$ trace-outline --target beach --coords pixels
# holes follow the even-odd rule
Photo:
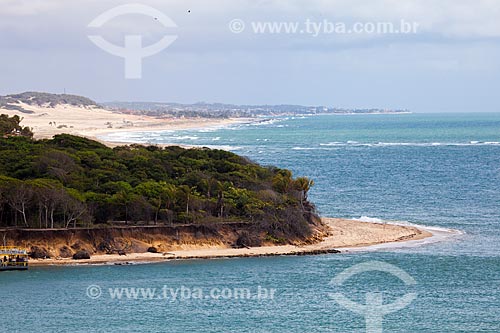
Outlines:
[[[331,234],[319,242],[301,246],[289,245],[266,246],[247,248],[233,248],[222,245],[214,245],[210,246],[204,245],[197,246],[190,244],[186,246],[179,246],[178,250],[161,253],[130,253],[125,255],[111,254],[102,254],[92,255],[91,259],[81,260],[75,260],[68,258],[30,260],[30,265],[34,266],[55,265],[123,264],[129,263],[152,262],[186,259],[206,259],[240,257],[319,254],[339,251],[346,252],[354,248],[358,250],[368,249],[372,246],[391,243],[400,244],[404,242],[417,241],[432,237],[432,233],[422,228],[386,223],[377,223],[335,218],[323,218],[323,222],[329,226]]]
[[[104,142],[98,137],[108,133],[174,130],[184,130],[201,128],[222,127],[238,123],[244,123],[254,120],[247,118],[159,118],[149,116],[124,113],[93,107],[80,107],[62,104],[51,107],[38,106],[19,103],[28,112],[0,109],[0,114],[6,114],[10,116],[17,115],[22,118],[21,124],[32,128],[35,139],[49,139],[55,135],[63,133],[82,136],[99,141],[110,146],[129,144],[129,142],[117,143]]]

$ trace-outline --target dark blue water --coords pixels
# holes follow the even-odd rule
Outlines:
[[[172,142],[223,147],[247,156],[257,162],[292,169],[295,174],[313,178],[316,184],[310,196],[323,215],[343,217],[406,221],[417,224],[462,230],[464,234],[414,248],[396,248],[373,252],[333,255],[174,262],[152,265],[50,268],[33,269],[26,273],[7,273],[0,275],[0,307],[4,317],[11,318],[21,314],[21,321],[3,320],[0,331],[11,332],[107,332],[112,330],[130,332],[365,332],[365,318],[338,305],[328,294],[339,291],[359,303],[364,303],[366,292],[381,292],[385,303],[392,303],[407,292],[415,292],[418,296],[409,306],[383,317],[383,332],[500,332],[500,114],[322,116],[279,119],[258,124],[248,124],[219,129],[155,133],[131,133],[126,138],[143,142]],[[274,299],[187,299],[172,301],[156,299],[113,300],[106,290],[117,287],[160,288],[165,285],[174,288],[186,287],[203,289],[244,287],[277,289]],[[389,273],[366,272],[353,277],[341,287],[330,285],[331,279],[353,265],[374,260],[385,262],[401,268],[414,278],[416,285],[407,286]],[[89,285],[99,285],[104,293],[97,300],[85,295]],[[123,133],[109,136],[121,142]]]

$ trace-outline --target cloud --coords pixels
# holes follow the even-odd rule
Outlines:
[[[402,19],[418,22],[425,33],[433,33],[451,37],[500,37],[500,2],[496,0],[372,0],[309,0],[306,4],[299,0],[215,0],[211,1],[173,0],[167,2],[163,0],[148,0],[146,1],[135,1],[158,8],[174,19],[184,21],[187,8],[192,11],[191,16],[196,16],[198,25],[215,31],[223,22],[225,29],[227,21],[220,22],[224,19],[237,17],[247,20],[303,21],[308,18],[318,19],[325,18],[333,21],[344,20],[349,22],[356,21],[387,21],[398,22]],[[54,0],[3,0],[0,12],[0,26],[13,25],[19,28],[17,18],[25,16],[37,16],[29,22],[25,22],[29,27],[43,21],[48,27],[59,28],[61,22],[78,22],[82,19],[90,20],[104,11],[117,5],[134,1],[113,0],[109,1],[90,0],[80,1]],[[134,27],[134,23],[130,21],[127,27]]]
[[[198,100],[252,103],[303,103],[315,104],[412,107],[420,105],[479,105],[487,104],[492,108],[499,105],[493,88],[499,85],[500,29],[500,1],[495,0],[279,0],[67,0],[0,0],[0,39],[3,45],[0,55],[1,93],[25,90],[61,91],[64,86],[69,90],[102,100],[115,99],[194,101]],[[248,30],[251,21],[303,22],[307,19],[320,21],[325,19],[334,22],[398,22],[402,19],[420,23],[419,33],[406,35],[320,35],[316,37],[298,34],[254,34]],[[114,44],[123,44],[125,34],[143,34],[145,45],[153,44],[165,34],[175,34],[179,37],[167,50],[144,60],[144,80],[130,82],[123,79],[123,59],[108,54],[91,43],[86,36],[93,34],[100,35]],[[163,12],[176,22],[179,28],[167,29],[152,19],[138,14],[114,19],[101,28],[88,28],[89,22],[108,9],[131,2],[147,4]],[[236,17],[247,22],[247,29],[241,34],[230,33],[228,23]],[[463,89],[461,95],[452,100],[456,89]],[[424,94],[432,94],[433,100],[425,100]]]
[[[308,13],[320,13],[324,15],[339,18],[343,17],[356,20],[380,20],[397,21],[403,18],[419,22],[424,31],[455,37],[469,37],[473,36],[482,37],[500,36],[500,2],[493,0],[404,0],[374,0],[370,1],[360,0],[313,0],[308,2]]]
[[[60,7],[61,3],[53,0],[3,0],[1,5],[0,14],[1,17],[6,18],[30,16],[34,16],[51,10]]]
[[[94,46],[87,41],[87,35],[97,33],[114,43],[123,43],[125,34],[142,34],[146,44],[152,44],[164,35],[174,33],[180,36],[169,52],[183,52],[222,53],[234,51],[259,52],[277,51],[290,52],[306,50],[333,51],[356,48],[390,45],[397,43],[436,43],[490,41],[497,43],[500,39],[500,1],[491,0],[309,0],[306,5],[302,0],[213,0],[209,2],[200,0],[150,0],[142,1],[110,0],[106,1],[98,0],[3,0],[0,10],[0,38],[6,48],[25,49],[49,49],[72,48],[85,52],[91,51]],[[307,34],[255,34],[250,31],[250,23],[257,21],[303,23],[308,19],[319,22],[325,19],[334,23],[373,22],[392,22],[397,25],[402,20],[419,23],[417,34],[394,35],[366,34],[322,34],[314,38]],[[88,23],[101,13],[115,6],[135,1],[155,7],[169,16],[179,25],[175,31],[166,29],[150,18],[139,15],[130,15],[112,20],[100,29],[87,28]],[[247,31],[237,35],[231,33],[228,28],[229,21],[237,17],[247,22]]]

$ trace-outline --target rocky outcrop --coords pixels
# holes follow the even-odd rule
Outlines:
[[[258,247],[262,245],[262,242],[260,238],[256,236],[251,234],[247,231],[243,231],[239,236],[236,241],[233,247],[238,248]]]
[[[30,253],[29,251],[29,256],[34,259],[44,259],[51,258],[52,256],[50,252],[44,247],[38,246],[31,246]]]
[[[158,249],[156,247],[152,246],[148,248],[147,251],[147,252],[152,253],[158,253]]]
[[[59,250],[59,256],[62,258],[71,258],[73,256],[73,252],[70,247],[66,246],[62,246]]]
[[[73,259],[75,260],[79,260],[90,259],[91,257],[89,252],[85,250],[80,250],[73,255]]]

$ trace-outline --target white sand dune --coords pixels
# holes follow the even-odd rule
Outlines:
[[[221,126],[249,121],[249,119],[243,118],[219,119],[197,118],[158,118],[147,116],[127,114],[94,107],[81,107],[70,105],[58,105],[53,108],[49,107],[35,106],[22,103],[18,105],[33,113],[28,113],[0,108],[0,114],[6,114],[10,116],[17,115],[23,118],[21,124],[32,128],[36,138],[41,139],[50,138],[54,135],[64,133],[83,136],[88,138],[97,139],[98,135],[114,132],[155,131],[162,130],[177,130]],[[112,146],[118,145],[113,143]]]

